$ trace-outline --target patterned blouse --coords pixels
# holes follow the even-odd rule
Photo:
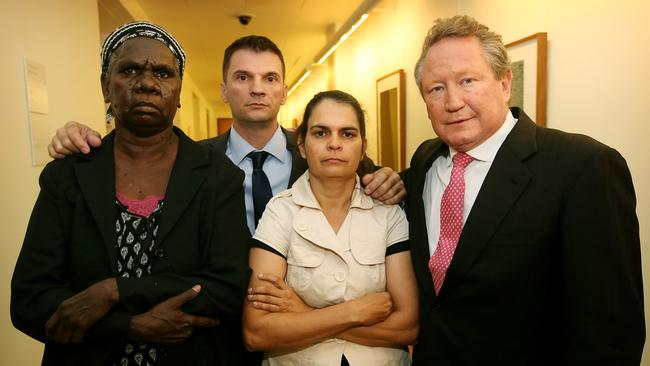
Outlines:
[[[115,227],[117,239],[117,263],[118,275],[122,277],[143,277],[151,274],[151,265],[150,258],[153,258],[153,253],[159,220],[164,203],[164,197],[154,196],[149,196],[142,200],[132,199],[118,193],[116,198],[117,216]],[[164,350],[159,346],[136,341],[126,340],[123,345],[116,353],[110,364],[116,366],[140,365],[145,366],[154,366]]]

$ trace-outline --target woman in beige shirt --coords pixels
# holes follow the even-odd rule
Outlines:
[[[418,330],[417,290],[408,247],[408,222],[399,206],[386,206],[366,195],[362,189],[356,171],[366,149],[364,114],[358,102],[350,95],[340,91],[328,91],[317,94],[308,104],[298,134],[300,152],[308,162],[309,170],[288,190],[274,197],[269,203],[260,221],[253,239],[255,245],[250,254],[250,265],[253,270],[249,300],[244,307],[244,339],[249,350],[265,350],[265,365],[407,365],[411,362],[405,346],[415,340]],[[275,280],[284,277],[287,283]]]

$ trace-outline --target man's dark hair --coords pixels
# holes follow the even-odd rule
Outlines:
[[[226,81],[226,74],[229,67],[232,55],[238,50],[250,50],[257,53],[264,52],[270,52],[278,56],[282,65],[282,77],[284,80],[285,72],[285,65],[282,53],[276,44],[268,38],[264,36],[252,35],[242,37],[236,40],[225,49],[224,56],[222,74],[224,82]]]

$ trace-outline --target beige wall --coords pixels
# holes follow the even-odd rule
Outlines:
[[[330,75],[332,61],[328,60],[325,64],[313,67],[312,73],[308,79],[288,97],[287,102],[281,109],[278,118],[281,123],[284,127],[292,128],[294,119],[299,125],[302,121],[302,115],[306,105],[316,92],[329,89]]]
[[[183,85],[181,92],[181,107],[177,112],[175,119],[175,124],[182,129],[189,136],[196,140],[204,139],[208,137],[208,123],[216,125],[217,113],[208,103],[206,98],[200,90],[198,89],[191,76],[191,55],[188,55],[188,69],[184,76]],[[198,121],[194,121],[194,104],[198,100],[198,107],[199,117]],[[208,111],[210,121],[206,120],[206,111]],[[216,85],[214,92],[218,92]],[[196,101],[193,96],[197,97]]]
[[[0,161],[3,182],[0,198],[4,208],[1,212],[0,247],[0,328],[2,335],[0,346],[1,363],[9,365],[39,365],[42,353],[42,345],[14,329],[9,318],[10,279],[23,238],[28,218],[38,191],[37,179],[42,167],[32,167],[31,162],[23,73],[23,58],[27,57],[46,66],[49,101],[49,122],[52,132],[59,125],[70,119],[96,122],[93,127],[99,129],[104,127],[102,122],[103,106],[99,80],[100,69],[98,51],[99,37],[96,2],[92,0],[33,0],[27,1],[11,0],[2,2],[0,13],[2,56],[0,62],[2,73],[2,87],[0,91],[0,108],[3,126],[0,136],[3,157]],[[80,52],[80,50],[92,50],[92,52]]]
[[[637,195],[637,212],[640,222],[646,299],[650,291],[650,142],[650,125],[647,111],[650,75],[650,29],[647,16],[650,12],[650,2],[637,0],[623,2],[610,0],[582,1],[539,0],[524,1],[508,0],[468,0],[450,1],[397,0],[384,2],[394,5],[371,13],[370,18],[335,54],[335,66],[331,72],[336,88],[351,92],[366,106],[369,119],[368,132],[370,157],[376,158],[376,121],[375,82],[377,78],[399,68],[405,69],[407,76],[406,98],[407,154],[408,159],[420,142],[433,136],[424,108],[413,79],[412,72],[427,28],[436,17],[464,13],[472,15],[502,35],[506,43],[540,31],[548,32],[548,127],[587,134],[619,150],[626,159],[632,173]],[[312,95],[328,82],[321,80],[308,82],[296,92],[297,96]],[[307,100],[292,95],[286,109],[300,116]],[[647,351],[642,364],[650,366],[650,357]],[[650,300],[646,300],[646,312],[650,315]]]

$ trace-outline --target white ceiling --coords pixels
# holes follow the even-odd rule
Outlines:
[[[162,26],[172,33],[179,41],[188,55],[187,71],[214,108],[224,108],[220,99],[218,86],[221,81],[221,69],[224,50],[231,42],[240,37],[251,34],[264,35],[273,40],[283,52],[286,66],[286,81],[289,86],[300,77],[306,66],[312,63],[326,45],[331,35],[343,25],[358,8],[368,2],[363,0],[98,0],[101,33],[102,39],[116,27],[132,19],[146,19]],[[236,16],[243,13],[253,15],[252,21],[246,27],[240,24]]]

